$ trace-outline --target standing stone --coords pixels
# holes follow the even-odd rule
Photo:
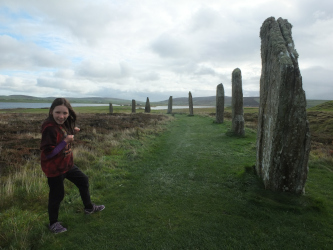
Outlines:
[[[171,114],[172,112],[172,96],[169,97],[168,105],[168,109],[167,114]]]
[[[151,109],[149,99],[147,96],[145,107],[145,113],[150,113]]]
[[[190,91],[189,94],[189,115],[192,116],[193,116],[193,104],[192,95]]]
[[[113,108],[112,103],[109,103],[109,113],[112,114],[113,114]]]
[[[223,123],[224,121],[224,88],[222,83],[218,85],[217,84],[216,95],[216,123]]]
[[[136,102],[133,98],[132,101],[132,113],[136,113]]]
[[[245,135],[244,124],[243,103],[242,79],[241,71],[238,67],[232,73],[232,132],[236,135],[243,136]]]
[[[310,135],[306,112],[306,100],[305,93],[302,87],[302,79],[298,63],[298,54],[295,49],[291,31],[292,25],[285,19],[280,18],[276,21],[274,17],[270,17],[264,21],[260,31],[261,43],[261,48],[262,70],[260,81],[260,102],[258,122],[256,171],[263,180],[266,189],[277,191],[288,191],[297,194],[303,194],[308,171],[308,161],[310,149]]]

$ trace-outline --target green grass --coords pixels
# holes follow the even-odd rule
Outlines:
[[[307,108],[310,108],[321,105],[322,104],[328,102],[333,102],[329,100],[307,100]]]
[[[245,137],[229,136],[231,122],[227,121],[223,124],[216,124],[213,117],[196,115],[191,117],[184,114],[175,114],[173,122],[166,124],[166,130],[159,134],[141,131],[134,131],[122,140],[121,144],[112,148],[110,154],[86,153],[76,156],[85,173],[90,177],[91,193],[94,202],[106,205],[106,209],[100,213],[87,216],[82,213],[82,205],[76,188],[70,183],[66,182],[66,195],[60,210],[60,218],[69,231],[58,235],[50,234],[47,229],[46,197],[35,198],[34,203],[25,199],[12,208],[1,213],[0,242],[8,242],[1,247],[17,249],[27,248],[40,249],[331,249],[333,230],[332,202],[333,178],[332,158],[311,158],[305,196],[297,196],[286,193],[275,193],[264,189],[261,182],[254,173],[256,132],[247,128]],[[112,138],[99,145],[101,152]],[[14,228],[25,227],[23,233],[18,228],[15,232]],[[28,207],[37,202],[38,206]]]
[[[333,139],[333,101],[329,101],[308,109],[307,114],[310,126],[310,130],[313,139],[314,137],[316,141],[331,146],[330,150],[333,150],[333,145],[332,147]]]
[[[315,106],[308,109],[310,111],[320,111],[333,112],[333,101],[325,101],[327,102],[320,103],[320,104]]]

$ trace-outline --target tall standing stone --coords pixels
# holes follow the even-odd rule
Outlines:
[[[112,103],[109,103],[109,113],[112,114],[113,114],[113,108]]]
[[[150,113],[151,109],[149,99],[147,96],[145,107],[145,113]]]
[[[218,85],[217,84],[216,95],[216,123],[223,123],[224,121],[224,88],[222,83]]]
[[[189,94],[189,115],[192,116],[193,116],[193,104],[192,95],[190,91]]]
[[[171,114],[172,112],[172,96],[170,96],[168,102],[168,109],[167,114]]]
[[[136,113],[136,102],[133,98],[132,101],[132,113]]]
[[[310,135],[306,112],[306,100],[305,93],[302,87],[302,79],[298,63],[298,54],[295,49],[291,31],[292,25],[285,19],[280,18],[276,21],[274,17],[270,17],[264,21],[260,31],[261,43],[261,49],[262,69],[260,81],[260,102],[258,122],[256,171],[263,180],[266,189],[270,189],[276,191],[287,191],[298,194],[304,193],[304,188],[308,172],[308,161],[310,149]]]
[[[238,67],[232,73],[232,132],[236,135],[242,136],[245,135],[244,124],[243,103],[242,79],[241,71]]]

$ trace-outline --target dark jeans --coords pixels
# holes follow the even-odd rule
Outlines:
[[[50,224],[57,222],[60,204],[64,197],[64,179],[66,178],[77,186],[79,190],[85,208],[91,208],[92,204],[90,198],[88,177],[75,165],[69,171],[64,174],[56,177],[48,177],[48,184],[50,189],[49,196],[48,210],[49,216]]]

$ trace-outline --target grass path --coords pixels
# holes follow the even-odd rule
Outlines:
[[[135,157],[130,161],[118,162],[118,169],[103,171],[100,181],[91,180],[93,188],[92,195],[93,199],[106,204],[106,208],[102,213],[86,216],[76,212],[66,203],[60,213],[68,232],[58,235],[44,236],[37,246],[38,249],[269,249],[313,249],[321,241],[321,250],[332,244],[331,235],[333,228],[329,224],[333,220],[325,208],[325,204],[312,197],[296,197],[286,194],[276,194],[263,190],[261,184],[253,174],[251,166],[255,163],[255,132],[247,130],[244,139],[226,135],[231,125],[229,121],[223,124],[214,124],[212,118],[197,116],[176,115],[168,130],[160,136],[150,140],[149,145],[143,144],[141,149],[133,140],[133,146],[138,148],[139,157]]]

